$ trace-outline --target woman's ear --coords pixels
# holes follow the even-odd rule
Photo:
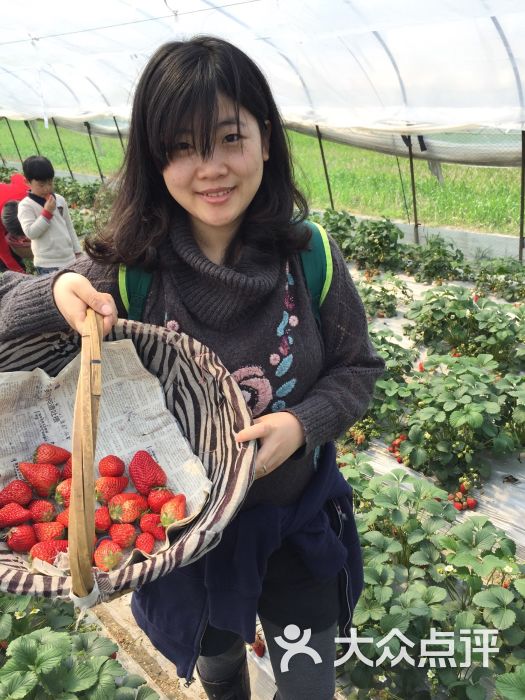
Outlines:
[[[262,142],[262,150],[263,160],[266,161],[269,159],[269,148],[271,132],[271,124],[269,120],[265,120],[263,130],[261,134]]]

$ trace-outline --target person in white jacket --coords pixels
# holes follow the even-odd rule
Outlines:
[[[30,193],[18,204],[18,218],[24,233],[30,240],[36,274],[47,274],[70,265],[82,252],[64,197],[53,192],[54,170],[50,161],[43,156],[32,156],[23,161],[23,171],[30,187]]]

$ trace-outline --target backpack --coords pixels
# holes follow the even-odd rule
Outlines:
[[[311,231],[310,248],[300,252],[302,266],[311,300],[311,307],[318,326],[320,326],[320,309],[330,288],[333,271],[333,264],[328,236],[324,228],[318,224],[309,221],[305,223]],[[119,264],[118,283],[121,300],[127,312],[128,319],[137,320],[142,320],[143,311],[152,280],[152,273],[145,270],[138,266],[128,267],[123,264]]]

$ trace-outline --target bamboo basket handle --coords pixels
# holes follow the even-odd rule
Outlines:
[[[98,414],[101,391],[101,348],[103,328],[103,318],[88,307],[82,335],[80,369],[74,410],[72,446],[72,485],[69,512],[69,558],[72,581],[72,592],[79,597],[85,597],[92,591],[94,584],[92,566],[95,532],[94,516],[95,510],[94,483],[94,458],[98,420]]]

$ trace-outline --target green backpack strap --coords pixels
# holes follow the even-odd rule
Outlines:
[[[127,319],[141,321],[146,300],[151,285],[152,277],[152,273],[144,270],[139,267],[128,267],[121,263],[119,267],[118,280],[119,290],[122,302],[127,312]]]
[[[320,225],[307,220],[306,224],[312,233],[308,250],[301,251],[301,261],[306,282],[311,298],[311,305],[314,316],[318,324],[320,323],[320,309],[330,288],[333,275],[333,263],[327,231]]]
[[[307,221],[306,224],[312,233],[308,250],[301,251],[301,261],[306,282],[310,294],[312,311],[317,323],[320,324],[320,309],[330,288],[333,274],[333,263],[328,235],[323,227],[315,223]],[[130,268],[121,263],[119,267],[118,280],[119,290],[122,302],[127,312],[128,319],[141,321],[152,279],[152,273],[148,272],[137,266]]]

